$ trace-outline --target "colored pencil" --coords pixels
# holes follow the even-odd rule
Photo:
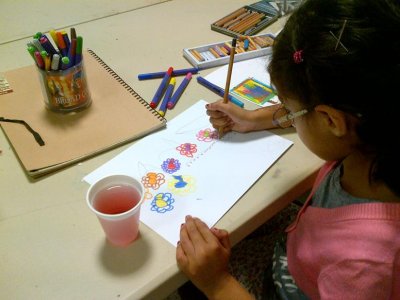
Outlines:
[[[236,47],[236,39],[235,37],[232,41],[232,44],[230,54],[230,58],[228,67],[228,71],[227,76],[223,102],[228,104],[228,100],[230,84],[231,79],[232,71],[234,60],[235,51]]]
[[[228,103],[229,99],[229,91],[231,78],[235,52],[236,46],[236,39],[235,37],[232,41],[231,51],[230,54],[230,58],[228,68],[226,83],[224,94],[223,103]],[[220,139],[223,136],[223,132],[224,126],[222,126],[218,128],[218,135]]]

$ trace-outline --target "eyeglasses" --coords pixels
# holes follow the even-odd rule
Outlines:
[[[292,113],[283,105],[275,111],[273,115],[272,121],[273,125],[277,126],[281,128],[286,128],[292,126],[294,126],[294,119],[298,117],[302,116],[309,112],[306,108],[297,112]]]

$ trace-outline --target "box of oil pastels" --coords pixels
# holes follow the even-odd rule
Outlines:
[[[274,5],[267,1],[260,1],[250,5],[246,5],[213,23],[211,25],[211,29],[234,37],[240,35],[253,35],[277,20],[279,16],[279,12]]]
[[[217,43],[204,45],[192,48],[187,48],[183,49],[183,56],[195,67],[203,69],[214,67],[229,63],[229,59],[231,47],[231,40]],[[259,34],[261,35],[249,36],[244,39],[237,41],[235,56],[235,62],[262,56],[264,56],[271,53],[271,47],[275,37],[271,34]]]

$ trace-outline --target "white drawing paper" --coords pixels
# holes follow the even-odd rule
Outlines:
[[[196,216],[203,220],[209,226],[213,226],[276,160],[291,146],[293,142],[266,131],[262,131],[244,134],[232,132],[227,134],[221,139],[216,139],[216,133],[209,122],[205,109],[206,101],[201,100],[168,123],[166,129],[152,134],[138,141],[123,152],[82,179],[91,184],[103,177],[113,174],[126,174],[140,179],[146,188],[146,198],[141,208],[140,220],[175,246],[179,238],[180,225],[184,222],[186,215]]]

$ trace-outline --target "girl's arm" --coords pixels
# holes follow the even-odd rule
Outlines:
[[[229,102],[224,104],[222,100],[206,105],[207,113],[210,117],[210,121],[214,128],[219,129],[217,128],[224,127],[224,133],[229,131],[246,132],[262,130],[274,128],[277,127],[272,124],[273,114],[278,109],[278,105],[269,106],[255,110],[246,110],[235,105]]]
[[[215,229],[209,229],[207,225],[199,219],[187,215],[186,222],[182,225],[180,233],[180,241],[177,247],[176,256],[178,265],[181,270],[208,298],[213,300],[226,299],[254,299],[228,271],[228,265],[230,253],[230,243],[227,231]]]

